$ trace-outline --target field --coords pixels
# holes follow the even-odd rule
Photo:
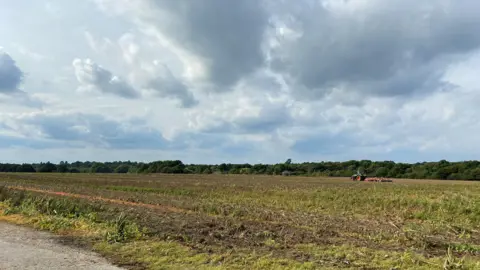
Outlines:
[[[83,244],[96,250],[118,264],[131,269],[383,269],[480,269],[480,183],[456,181],[414,180],[396,180],[392,183],[375,183],[353,182],[348,179],[303,177],[207,175],[158,175],[38,174],[0,174],[1,220],[28,225],[62,234],[72,243]]]

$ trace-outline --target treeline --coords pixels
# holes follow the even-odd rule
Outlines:
[[[22,172],[39,173],[46,172],[69,173],[145,173],[192,174],[246,174],[287,175],[347,177],[359,171],[370,176],[397,178],[430,179],[473,180],[480,180],[480,161],[450,162],[443,160],[437,162],[407,163],[396,163],[392,161],[372,161],[368,160],[339,162],[316,162],[292,163],[290,159],[283,163],[273,164],[220,164],[214,165],[192,164],[185,164],[179,160],[158,161],[147,163],[126,161],[108,162],[82,162],[78,161],[73,163],[63,162],[56,164],[50,162],[31,164],[0,164],[0,172]]]

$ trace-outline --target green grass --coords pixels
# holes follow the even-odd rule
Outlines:
[[[113,245],[102,243],[95,246],[96,250],[106,254],[122,256],[123,263],[139,262],[151,269],[280,269],[316,269],[314,263],[302,263],[292,260],[274,258],[270,256],[260,256],[253,254],[231,253],[216,254],[198,253],[191,249],[174,242],[158,241],[137,241],[124,244],[117,244]]]

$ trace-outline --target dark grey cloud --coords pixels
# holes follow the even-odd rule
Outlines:
[[[157,66],[160,70],[155,73],[155,78],[149,80],[147,84],[143,87],[148,90],[153,90],[157,95],[161,97],[172,98],[180,102],[180,107],[187,108],[193,107],[199,103],[195,98],[193,94],[189,91],[185,83],[174,77],[170,70],[164,65]]]
[[[277,37],[281,45],[272,50],[272,66],[276,71],[289,75],[291,85],[295,85],[297,93],[309,98],[314,97],[320,98],[333,87],[345,88],[371,95],[389,96],[406,95],[418,92],[432,91],[441,85],[439,78],[446,67],[456,56],[468,54],[480,47],[480,18],[478,14],[480,2],[474,0],[452,1],[421,1],[406,0],[382,1],[329,1],[331,7],[320,1],[287,1],[280,5],[273,6],[276,10],[276,24],[286,26],[294,31],[299,36],[285,34]]]
[[[134,119],[119,121],[108,119],[101,115],[76,113],[57,113],[53,114],[41,113],[19,116],[15,121],[23,126],[21,132],[26,136],[41,133],[41,138],[68,143],[75,143],[79,146],[90,145],[102,148],[125,149],[165,149],[169,147],[169,143],[164,138],[160,132],[144,125],[142,121],[138,122]]]
[[[19,89],[20,84],[22,83],[25,76],[24,72],[18,67],[14,59],[7,53],[3,51],[0,46],[0,94],[5,94],[4,96],[0,96],[0,103],[17,104],[28,107],[41,108],[46,104],[38,98],[31,95],[24,91]]]
[[[206,60],[210,78],[217,86],[217,91],[227,91],[229,87],[245,75],[250,73],[264,64],[264,56],[261,49],[261,45],[264,38],[264,31],[268,21],[268,15],[263,7],[262,2],[257,0],[230,1],[216,0],[191,1],[186,0],[146,0],[148,10],[143,10],[135,15],[145,22],[153,25],[170,39],[174,40],[176,44]]]
[[[0,47],[0,93],[12,93],[17,91],[19,86],[21,83],[24,76],[24,72],[19,68],[14,60],[10,55],[5,52],[3,52]]]
[[[83,86],[88,87],[92,87],[104,93],[112,94],[126,98],[135,98],[139,97],[138,92],[131,86],[126,82],[120,78],[114,75],[108,70],[100,66],[91,60],[89,59],[84,60],[78,59],[73,60],[73,66],[75,70],[75,74],[77,79]]]

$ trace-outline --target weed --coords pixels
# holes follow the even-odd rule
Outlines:
[[[452,250],[449,246],[447,253],[447,255],[444,262],[443,267],[444,270],[463,269],[465,269],[464,264],[464,258],[460,259],[460,260],[453,256]]]
[[[142,230],[135,224],[129,221],[123,212],[115,219],[115,221],[110,223],[112,229],[106,232],[105,237],[106,241],[110,243],[124,242],[130,240],[138,240],[147,233],[146,230]]]

